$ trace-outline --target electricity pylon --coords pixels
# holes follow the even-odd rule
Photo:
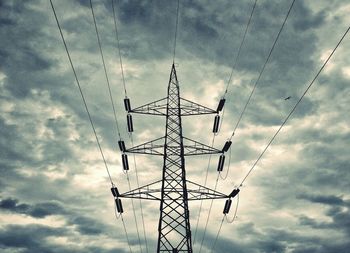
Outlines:
[[[168,88],[167,97],[144,105],[131,110],[130,102],[127,97],[124,101],[125,109],[129,112],[127,117],[129,132],[133,131],[131,113],[166,116],[166,127],[165,136],[127,149],[123,141],[119,141],[119,147],[123,153],[122,157],[124,170],[129,170],[127,155],[124,153],[132,153],[163,156],[163,162],[162,179],[124,193],[120,194],[116,188],[112,188],[112,192],[116,200],[118,212],[123,212],[120,198],[131,198],[153,200],[160,201],[160,215],[158,229],[158,237],[157,252],[193,252],[192,247],[190,222],[189,218],[190,214],[188,205],[188,201],[194,200],[213,199],[229,199],[237,194],[239,190],[235,189],[231,194],[227,195],[192,182],[186,179],[185,160],[185,156],[216,154],[221,154],[218,170],[222,170],[223,162],[223,153],[229,149],[231,142],[228,140],[222,150],[217,149],[190,139],[183,136],[181,116],[188,116],[208,114],[217,114],[221,111],[224,104],[224,99],[220,101],[218,108],[214,110],[180,97],[180,91],[174,63],[172,66]],[[216,121],[214,127],[218,125],[218,121]],[[225,210],[228,210],[225,205]]]

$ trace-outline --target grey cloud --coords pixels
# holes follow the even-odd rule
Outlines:
[[[72,75],[58,31],[47,1],[0,1],[0,55],[1,75],[0,86],[2,107],[0,121],[0,162],[1,210],[2,214],[26,215],[37,221],[52,215],[58,215],[65,220],[65,228],[34,225],[4,225],[0,233],[0,249],[12,252],[82,252],[81,248],[50,242],[50,236],[69,236],[79,241],[86,237],[94,242],[94,247],[86,247],[83,252],[127,252],[123,247],[106,249],[99,239],[103,236],[127,247],[120,221],[107,220],[105,185],[107,176],[98,170],[103,168],[82,102]],[[344,58],[349,48],[344,44],[344,54],[336,55],[333,69],[323,74],[288,123],[289,130],[285,129],[273,144],[268,160],[263,159],[242,190],[242,198],[251,201],[242,215],[245,221],[227,229],[219,238],[216,252],[287,252],[345,252],[349,246],[348,235],[349,219],[347,193],[350,185],[348,150],[349,134],[340,126],[347,123],[347,89],[349,81],[344,75],[341,68],[349,64]],[[317,3],[317,8],[310,2],[296,1],[294,8],[234,139],[232,159],[236,169],[230,171],[228,180],[219,182],[225,193],[258,155],[265,143],[292,107],[321,64],[318,57],[337,40],[339,24],[347,21],[338,14],[337,21],[326,18],[346,3],[342,0],[331,6],[327,1]],[[254,1],[220,1],[180,1],[180,17],[177,50],[178,73],[182,89],[192,96],[207,101],[213,96],[220,97],[222,93],[208,93],[217,83],[226,82],[245,24]],[[135,106],[161,97],[165,94],[171,60],[175,20],[176,1],[116,1],[122,53],[125,65],[128,94]],[[61,24],[93,119],[102,142],[102,148],[108,152],[108,163],[119,187],[127,189],[126,180],[120,172],[114,126],[88,1],[54,1]],[[240,113],[280,26],[291,1],[259,1],[227,98],[224,128],[232,128]],[[121,87],[110,1],[93,1],[114,96],[123,137],[127,139]],[[135,117],[135,145],[140,139],[151,138],[164,134],[163,119]],[[149,177],[161,177],[161,159],[138,158],[140,175],[148,173],[141,181],[147,181]],[[126,201],[125,217],[132,247],[138,250],[138,242],[131,213]],[[205,157],[191,164],[194,181],[202,179]],[[209,249],[215,237],[217,223],[209,223],[205,248]],[[202,142],[208,143],[212,118],[208,117],[202,121],[208,125],[208,131],[197,131]],[[197,122],[189,121],[185,132],[190,138],[198,128]],[[329,220],[321,223],[313,218],[313,212],[321,210]],[[154,246],[156,235],[146,219],[146,231]],[[159,206],[148,204],[143,210],[149,214],[158,213]],[[312,115],[319,118],[312,127],[303,125]],[[36,104],[37,112],[24,112],[19,109]],[[58,109],[59,114],[46,115],[44,108]],[[254,187],[256,196],[244,195],[248,187]],[[217,144],[219,148],[227,136],[219,135]],[[282,99],[287,96],[293,96],[288,102]],[[6,103],[12,103],[13,108],[8,109]],[[331,117],[330,122],[324,123],[326,117]]]
[[[323,204],[330,205],[338,205],[342,206],[346,204],[346,203],[342,198],[338,196],[328,195],[313,195],[303,194],[299,196],[299,198],[307,200],[311,202]]]
[[[101,234],[103,231],[102,226],[103,228],[103,225],[98,223],[94,220],[86,217],[76,217],[71,220],[71,224],[74,224],[78,226],[78,231],[83,234],[93,235],[97,234]]]
[[[37,218],[43,218],[50,215],[55,215],[59,214],[61,215],[66,214],[66,212],[63,207],[59,204],[54,202],[48,202],[40,203],[33,205],[29,205],[24,203],[20,203],[17,199],[8,198],[6,199],[2,199],[0,202],[0,209],[16,213],[24,214]]]
[[[0,246],[7,248],[17,249],[21,249],[22,252],[29,253],[41,252],[56,253],[82,252],[95,253],[97,252],[106,253],[116,252],[121,253],[125,252],[124,249],[118,248],[108,249],[101,247],[94,247],[88,246],[83,248],[75,246],[63,245],[52,243],[48,239],[49,237],[62,236],[70,236],[69,232],[63,228],[54,228],[46,226],[38,225],[28,225],[24,226],[18,225],[11,225],[5,227],[0,230]]]

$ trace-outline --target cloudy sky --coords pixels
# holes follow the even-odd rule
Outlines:
[[[1,0],[0,5],[0,219],[0,251],[5,253],[130,252],[121,220],[116,220],[109,181],[84,107],[48,0],[11,1]],[[241,189],[238,217],[232,224],[224,223],[214,252],[346,252],[350,246],[350,115],[350,35],[343,42],[293,115]],[[233,140],[230,169],[226,180],[219,180],[218,190],[227,193],[237,186],[303,92],[350,24],[350,3],[346,0],[319,0],[307,1],[297,0]],[[176,63],[182,96],[214,108],[223,94],[254,0],[181,1],[180,5]],[[171,66],[177,1],[119,1],[116,11],[127,91],[134,107],[166,96],[166,89]],[[114,181],[121,192],[128,191],[127,179],[122,170],[113,115],[88,0],[55,0],[54,4],[84,93]],[[291,3],[291,0],[259,0],[229,89],[223,125],[214,145],[219,148],[229,138]],[[114,28],[111,0],[95,1],[94,7],[122,136],[129,146],[122,100],[124,96]],[[164,119],[135,115],[134,120],[134,142],[139,143],[164,135]],[[207,144],[211,143],[213,115],[184,120],[184,135]],[[149,253],[156,249],[159,203],[145,200],[143,206]],[[162,158],[135,156],[141,185],[161,178]],[[201,252],[210,252],[221,221],[224,200],[216,200],[211,214]],[[186,159],[187,179],[203,184],[209,157]],[[133,252],[141,252],[131,202],[125,199],[124,204],[124,219]],[[210,202],[204,201],[193,252],[199,251]],[[142,251],[146,252],[139,202],[134,201]],[[198,217],[199,204],[190,202],[192,234]],[[217,156],[211,162],[208,187],[215,186]],[[136,187],[135,170],[131,159],[130,179],[132,188]]]

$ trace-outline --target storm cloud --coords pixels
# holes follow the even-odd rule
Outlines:
[[[27,253],[47,252],[51,253],[82,252],[95,253],[130,252],[122,221],[115,216],[114,204],[107,175],[48,0],[32,0],[26,1],[0,0],[0,251],[6,253],[22,252]],[[231,224],[224,223],[213,252],[281,252],[306,253],[347,252],[350,246],[350,118],[348,114],[350,103],[350,40],[348,35],[270,148],[241,188],[238,218]],[[349,25],[350,4],[346,0],[323,1],[296,1],[260,81],[233,139],[230,169],[226,180],[219,180],[218,191],[229,193],[238,185],[303,92]],[[175,60],[182,96],[215,109],[224,91],[254,1],[180,1],[176,56]],[[132,1],[116,0],[116,13],[127,92],[133,107],[165,97],[172,60],[177,1]],[[129,190],[127,178],[123,173],[117,143],[118,138],[92,18],[89,1],[82,0],[53,2],[104,153],[114,181],[121,192]],[[257,4],[226,98],[225,113],[221,130],[215,141],[218,148],[229,138],[271,47],[291,3],[289,0],[277,1],[259,0]],[[122,138],[129,145],[123,101],[124,94],[114,27],[111,1],[93,1],[93,3]],[[204,227],[210,203],[204,201],[193,251],[198,253],[204,232],[202,252],[211,252],[222,217],[223,201],[217,200],[213,207],[206,233]],[[140,252],[138,232],[141,238],[141,247],[145,253],[145,243],[139,201],[123,200],[125,223],[132,252]],[[134,115],[134,143],[138,144],[164,135],[164,119]],[[184,119],[184,136],[209,144],[212,137],[212,116],[201,116],[194,120]],[[149,253],[155,251],[158,234],[159,202],[142,201]],[[136,156],[140,185],[161,179],[162,158]],[[188,179],[202,184],[208,163],[207,157],[185,159]],[[209,168],[208,187],[215,187],[217,157],[212,156]],[[190,202],[191,230],[194,235],[200,204]],[[134,160],[130,159],[130,180],[132,189],[137,187]],[[134,205],[136,213],[137,231],[132,209]]]

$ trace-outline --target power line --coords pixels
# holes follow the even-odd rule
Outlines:
[[[213,245],[210,251],[211,252],[213,252],[214,247],[215,247],[220,233],[223,225],[223,223],[225,219],[226,213],[222,218],[221,222],[220,223],[219,229],[214,241]]]
[[[139,203],[141,211],[141,218],[143,227],[143,231],[146,245],[146,252],[148,252],[148,245],[147,238],[145,230],[144,216],[143,212],[143,208],[142,204],[141,199],[139,199]],[[136,159],[135,154],[133,154],[134,165],[136,177],[137,186],[138,188],[140,187],[138,173]],[[134,147],[133,136],[131,132],[130,138],[132,145],[132,147]]]
[[[241,50],[245,40],[248,29],[250,25],[253,14],[258,0],[255,0],[253,7],[251,11],[250,16],[246,25],[243,37],[240,44],[238,51],[235,58],[234,63],[232,67],[232,69],[229,77],[223,97],[227,94],[229,86],[231,82],[234,70],[236,67],[238,61],[239,55],[240,57]]]
[[[229,221],[226,214],[224,214],[220,224],[219,229],[218,231],[212,247],[210,252],[212,252],[215,247],[219,236],[223,225],[223,223],[225,219],[225,217],[228,223],[232,223],[235,219],[236,221],[238,209],[239,203],[239,193],[237,196],[237,201],[235,210],[233,218],[231,221]]]
[[[98,136],[89,111],[86,100],[83,93],[82,89],[75,70],[69,51],[65,40],[62,31],[60,24],[58,20],[57,16],[52,0],[50,0],[51,7],[53,11],[57,25],[59,29],[60,35],[62,39],[72,70],[75,77],[76,82],[78,86],[79,91],[83,101],[84,106],[88,115],[89,120],[95,136],[96,142],[97,144],[103,160],[107,173],[112,186],[114,186],[113,180],[112,180],[106,160],[104,154],[102,150]]]
[[[341,43],[349,31],[350,27],[350,26],[349,26],[346,31],[341,38],[331,53],[325,61],[322,66],[317,73],[304,92],[292,109],[283,122],[279,128],[273,136],[267,145],[257,159],[251,168],[243,179],[240,185],[240,188],[244,182],[255,167],[259,161],[265,153],[268,148],[272,143],[278,134],[286,123],[306,94],[311,87],[322,71]]]
[[[120,46],[120,42],[119,38],[117,25],[116,18],[115,9],[114,0],[112,0],[112,6],[114,22],[115,31],[117,43],[118,52],[120,64],[121,74],[122,74],[122,78],[124,89],[125,97],[127,97],[127,93],[125,81],[123,66],[123,62],[122,60]]]
[[[251,98],[260,79],[265,68],[267,63],[269,60],[281,33],[283,29],[287,19],[294,4],[295,0],[293,0],[293,1],[284,20],[275,40],[270,51],[266,60],[259,74],[258,78],[250,95],[246,103],[232,134],[230,138],[230,140],[232,139],[241,119],[242,119],[244,113]],[[257,1],[255,1],[252,10],[245,30],[244,35],[239,48],[233,67],[231,73],[227,87],[225,93],[226,95],[228,87],[232,77],[233,71],[236,65],[240,52],[246,36],[247,31],[251,21],[256,5]],[[210,215],[212,207],[213,201],[211,201],[211,204],[209,209],[205,227],[204,234],[202,238],[200,249],[201,250],[203,244]],[[220,173],[218,176],[219,177]],[[216,184],[217,186],[217,181]]]
[[[113,187],[115,186],[111,177],[107,163],[100,144],[99,139],[97,135],[96,130],[91,117],[85,98],[81,88],[80,83],[75,70],[69,51],[65,40],[62,31],[54,6],[52,2],[52,0],[50,0],[51,7],[54,14],[57,25],[68,57],[77,85],[83,101],[84,106],[88,115],[89,120],[95,136],[97,144],[103,160],[108,176],[112,186]],[[121,218],[129,249],[131,253],[132,253],[131,246],[125,223],[122,215],[121,214]]]
[[[210,205],[209,212],[208,210],[208,215],[206,220],[205,227],[203,235],[201,242],[200,248],[199,252],[201,252],[204,240],[206,234],[207,228],[209,221],[210,216],[213,204],[213,200],[214,201],[212,198]],[[217,188],[219,177],[219,173],[218,176],[217,176],[215,185],[214,190],[218,189]]]
[[[258,0],[255,0],[254,4],[252,9],[247,23],[245,28],[243,37],[240,44],[238,51],[236,55],[228,81],[226,87],[223,98],[224,97],[228,91],[229,85],[230,85],[234,70],[237,64],[241,51],[243,45],[245,40],[248,29],[250,25],[255,8]],[[203,201],[201,200],[199,211],[197,219],[195,231],[194,236],[194,244],[195,242],[196,236],[200,218],[201,211],[202,209]],[[209,169],[211,160],[211,156],[210,154],[206,173],[206,174],[204,186],[206,186]],[[224,114],[225,110],[225,107],[222,113],[222,115],[221,123],[220,124],[219,129],[220,131],[223,121]],[[213,147],[216,135],[215,133],[214,133],[211,145],[211,147]],[[229,164],[227,168],[228,168],[226,176],[221,179],[225,180],[227,177],[229,169]],[[230,152],[230,161],[231,159],[231,150]],[[210,207],[209,213],[211,212],[211,208]],[[219,173],[219,174],[221,178],[220,171]]]
[[[137,220],[136,212],[135,209],[136,211],[134,204],[133,199],[131,199],[132,206],[134,218],[136,226],[136,228],[139,244],[140,249],[141,253],[142,253],[141,241],[139,231]],[[126,173],[129,189],[129,190],[133,189],[131,187],[129,176],[127,170]]]
[[[177,36],[178,25],[179,11],[179,0],[177,2],[177,9],[176,24],[175,29],[174,42],[173,57],[173,64],[175,61],[176,48]]]
[[[116,111],[114,105],[114,103],[110,87],[109,79],[108,76],[104,59],[103,51],[102,48],[99,34],[97,26],[96,20],[92,3],[92,0],[90,0],[90,5],[91,11],[93,18],[95,29],[96,34],[99,47],[105,75],[109,93],[112,106],[115,120],[119,137],[120,140],[121,138],[118,122],[117,120]],[[134,205],[133,201],[132,199],[132,204],[134,217],[135,221],[136,227],[139,243],[141,253],[142,253],[142,249],[140,236],[138,226],[135,208]],[[129,179],[128,177],[129,188],[131,191],[131,188]],[[126,88],[125,91],[126,93]]]
[[[201,212],[203,204],[203,200],[201,200],[198,214],[196,224],[195,231],[193,239],[193,243],[195,244],[196,237],[199,223],[200,217]],[[212,155],[209,155],[208,163],[205,177],[204,186],[206,186],[208,178],[209,171],[211,160]],[[215,134],[213,134],[212,142],[211,143],[211,147],[215,146],[214,145],[215,139]]]
[[[290,6],[286,16],[278,33],[270,50],[267,58],[263,65],[262,69],[261,69],[258,77],[249,96],[236,124],[232,133],[230,139],[231,141],[239,124],[251,99],[252,96],[259,82],[267,64],[275,47],[278,40],[283,29],[291,11],[293,6],[295,2],[295,0],[293,0]]]
[[[125,222],[121,213],[121,218],[123,226],[124,231],[127,239],[129,249],[131,253],[132,253],[131,247],[130,244],[131,246],[130,242],[126,227]]]
[[[130,253],[132,253],[131,246],[130,248],[129,238],[126,228],[125,221],[124,221],[122,213],[118,214],[120,215],[118,217],[117,210],[117,205],[114,198],[113,197],[114,206],[114,210],[115,216],[118,221],[119,217],[120,219],[121,217],[122,223],[124,230],[127,240]]]
[[[121,71],[123,84],[124,90],[125,98],[127,98],[127,92],[125,79],[124,75],[123,64],[120,47],[120,43],[118,31],[118,28],[116,20],[116,12],[114,2],[114,0],[112,0],[113,19],[114,21],[115,33],[117,42],[117,46],[119,57]],[[140,199],[139,201],[141,214],[142,223],[143,227],[143,232],[145,240],[146,252],[148,252],[148,243],[145,228],[144,218],[143,211],[143,207]],[[137,185],[138,188],[139,186],[139,181],[137,169],[136,159],[134,153],[133,155],[134,165],[136,177]],[[132,147],[134,146],[132,133],[130,133],[129,137],[131,141],[132,145]],[[136,221],[136,216],[134,213],[135,219],[135,223]],[[130,183],[129,185],[129,189],[131,190]],[[134,209],[134,205],[132,201],[132,203]]]
[[[96,20],[92,3],[92,0],[90,0],[91,13],[92,13],[95,29],[96,34],[99,47],[105,75],[107,83],[109,93],[112,106],[114,114],[116,124],[119,137],[120,140],[121,138],[121,137],[118,123],[115,110],[114,103],[111,92],[109,80],[107,72],[102,48],[99,34],[97,26]],[[142,249],[140,236],[138,226],[136,213],[134,204],[132,199],[132,205],[135,223],[139,242],[140,250],[142,253]],[[127,175],[127,179],[129,184],[129,189],[131,190],[130,182],[128,177]]]
[[[114,117],[115,122],[119,138],[120,140],[121,138],[121,136],[118,122],[116,114],[116,110],[115,108],[111,90],[108,76],[104,58],[103,52],[102,48],[99,34],[96,22],[94,11],[92,3],[92,0],[90,0],[90,7],[94,23],[95,29],[96,34],[100,52],[101,57],[103,65],[105,76],[108,88],[110,99],[113,111]]]

